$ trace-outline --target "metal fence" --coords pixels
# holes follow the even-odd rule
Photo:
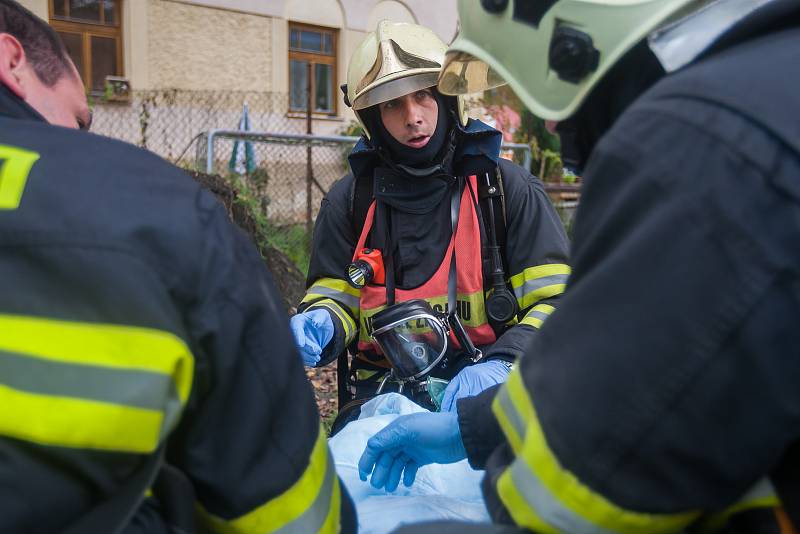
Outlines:
[[[130,104],[94,103],[93,132],[139,145],[175,163],[238,180],[259,200],[262,214],[275,229],[275,240],[283,240],[283,248],[292,251],[303,251],[307,245],[307,232],[316,216],[322,198],[334,182],[347,172],[347,155],[358,137],[305,134],[311,121],[288,113],[288,97],[286,93],[219,91],[154,90],[133,92]],[[240,175],[231,163],[236,141],[251,143],[253,156],[251,169]],[[532,156],[530,146],[523,144],[504,144],[503,155],[529,169]],[[244,104],[248,105],[251,133],[230,130],[238,125]],[[574,202],[555,202],[567,223],[574,212]]]
[[[288,97],[286,93],[226,91],[149,90],[133,92],[130,103],[108,103],[100,101],[93,102],[93,115],[92,132],[122,140],[146,148],[168,160],[175,162],[188,147],[192,146],[193,139],[200,134],[216,128],[237,128],[244,104],[248,104],[251,129],[263,131],[278,131],[288,133],[304,133],[307,125],[303,119],[290,116],[287,112]]]
[[[316,216],[322,197],[336,180],[348,172],[347,156],[359,137],[348,136],[325,136],[268,132],[245,132],[233,130],[213,130],[200,136],[196,141],[195,168],[210,174],[230,174],[235,172],[234,149],[236,142],[249,142],[253,148],[254,160],[254,170],[241,176],[247,187],[266,199],[264,209],[269,219],[282,226],[301,223],[310,224]],[[503,144],[502,151],[505,156],[525,166],[530,166],[531,150],[527,144]]]

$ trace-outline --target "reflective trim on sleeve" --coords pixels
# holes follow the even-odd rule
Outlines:
[[[538,329],[555,309],[556,308],[548,304],[538,304],[532,308],[520,322],[520,324],[525,324]]]
[[[548,264],[527,268],[521,273],[511,277],[510,282],[521,309],[525,309],[544,299],[553,297],[564,292],[568,277],[571,271],[569,266],[565,264]]]
[[[518,454],[522,448],[523,439],[525,434],[525,429],[524,422],[520,419],[518,410],[513,407],[512,401],[507,388],[503,387],[498,390],[495,402],[492,407],[495,415],[515,454]]]
[[[342,306],[337,302],[331,299],[325,299],[315,302],[306,309],[324,308],[337,317],[338,317],[344,328],[345,332],[345,346],[349,345],[355,337],[356,331],[356,326],[355,322],[348,311],[342,308]]]
[[[731,518],[737,514],[760,508],[777,508],[782,505],[776,491],[768,479],[761,479],[761,480],[742,497],[736,503],[717,514],[710,515],[702,519],[697,527],[693,527],[693,532],[704,533],[709,533],[721,531]],[[778,523],[777,514],[776,516],[776,526]]]
[[[329,298],[333,299],[349,309],[353,317],[357,318],[359,309],[360,291],[349,285],[346,281],[333,278],[322,278],[315,281],[307,291],[301,302],[306,303],[325,298]]]
[[[329,451],[324,430],[320,425],[317,439],[306,470],[302,475],[288,490],[248,513],[235,519],[226,520],[204,511],[203,515],[209,520],[216,531],[226,534],[262,534],[274,532],[300,534],[320,532],[325,533],[335,533],[339,531],[341,495],[332,457]]]
[[[4,407],[0,422],[0,434],[45,445],[140,453],[152,452],[176,424],[191,390],[194,364],[190,350],[182,340],[170,333],[151,329],[114,325],[70,322],[21,316],[0,315],[0,402]]]
[[[524,421],[525,429],[521,447],[512,463],[500,476],[497,483],[498,495],[517,524],[544,533],[606,534],[611,533],[640,534],[679,532],[699,516],[697,512],[674,514],[651,514],[635,512],[619,507],[583,484],[573,474],[562,467],[548,445],[533,405],[524,387],[519,370],[515,368],[510,375],[507,384],[500,389],[508,393],[507,399],[499,395],[492,404],[505,433],[507,426],[514,427]],[[513,444],[513,433],[509,440]]]

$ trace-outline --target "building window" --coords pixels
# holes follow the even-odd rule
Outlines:
[[[60,36],[77,68],[87,89],[96,94],[104,92],[106,75],[122,76],[121,0],[49,0],[50,23]]]
[[[313,112],[335,115],[336,111],[336,30],[299,24],[289,23],[289,111],[307,112],[307,90],[310,82]],[[311,66],[309,81],[309,64]]]

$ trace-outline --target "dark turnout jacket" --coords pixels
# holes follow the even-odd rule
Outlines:
[[[617,121],[590,158],[573,240],[573,272],[561,303],[534,340],[532,357],[523,358],[505,386],[459,402],[462,434],[473,464],[487,467],[484,488],[493,518],[542,532],[676,532],[700,520],[718,528],[732,509],[776,505],[775,488],[798,526],[798,440],[800,436],[800,328],[800,255],[800,13],[795,2],[774,2],[733,28],[709,51],[691,65],[664,78],[637,100]],[[487,458],[493,431],[498,423],[506,440]]]
[[[498,339],[484,354],[488,359],[499,358],[512,361],[527,351],[541,324],[555,307],[568,276],[568,241],[562,224],[540,180],[518,165],[499,157],[501,133],[478,121],[471,120],[465,128],[458,127],[457,144],[453,165],[455,175],[486,170],[493,173],[498,164],[504,190],[506,214],[506,240],[503,252],[508,285],[518,302],[519,312],[512,326],[502,325],[497,329]],[[359,291],[345,282],[345,268],[352,260],[363,222],[354,220],[353,204],[357,181],[372,180],[375,167],[380,164],[375,149],[362,138],[350,155],[351,173],[335,183],[324,199],[315,225],[312,254],[307,281],[308,289],[299,311],[322,307],[330,310],[335,327],[335,337],[323,353],[321,366],[335,359],[358,335],[360,324]],[[451,237],[450,196],[446,195],[441,203],[428,214],[391,212],[391,224],[395,245],[393,257],[398,288],[408,289],[416,287],[427,281],[442,262]],[[481,243],[474,243],[474,254],[481,254]],[[491,288],[484,280],[484,291]]]
[[[54,533],[76,525],[102,503],[123,492],[164,448],[166,460],[183,472],[194,487],[197,508],[210,530],[258,533],[287,526],[303,532],[336,532],[349,503],[339,484],[311,392],[295,349],[278,295],[255,247],[230,223],[221,204],[183,173],[154,155],[121,142],[47,124],[38,115],[3,88],[0,97],[0,395],[0,532]],[[141,523],[139,517],[133,521],[146,532],[162,532],[163,525]],[[124,517],[109,517],[104,532],[112,532]],[[131,493],[144,500],[146,484]],[[161,497],[147,490],[147,501]]]

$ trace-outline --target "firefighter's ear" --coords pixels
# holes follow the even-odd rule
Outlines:
[[[30,75],[31,66],[28,62],[24,49],[19,41],[12,35],[8,33],[0,33],[0,82],[23,101],[27,97],[24,79]]]

